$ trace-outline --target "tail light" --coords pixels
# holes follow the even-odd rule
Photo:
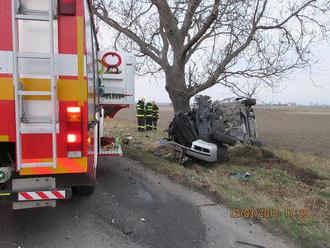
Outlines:
[[[81,122],[81,108],[79,107],[68,107],[67,110],[67,121],[70,122]]]
[[[73,158],[82,157],[82,150],[83,146],[82,141],[82,112],[81,107],[71,106],[67,108],[66,121],[67,131],[67,135],[66,139],[67,143],[67,155],[69,158]]]
[[[70,143],[79,143],[81,141],[80,136],[79,134],[68,134],[67,137],[67,142]]]

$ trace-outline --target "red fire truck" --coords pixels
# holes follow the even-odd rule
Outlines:
[[[128,54],[112,52],[99,52],[94,20],[90,10],[92,0],[0,0],[0,179],[0,197],[11,197],[14,209],[19,209],[48,206],[55,206],[57,200],[70,198],[73,189],[80,193],[89,194],[93,192],[96,178],[96,171],[98,156],[121,155],[120,145],[116,143],[115,139],[103,137],[103,117],[108,116],[113,117],[117,111],[133,102],[134,86],[134,58]],[[102,148],[100,140],[107,142]]]

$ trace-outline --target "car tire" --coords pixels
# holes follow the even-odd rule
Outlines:
[[[173,119],[171,124],[172,130],[171,134],[174,141],[182,145],[189,147],[191,147],[192,142],[196,140],[198,136],[196,132],[190,122],[186,114],[182,113],[178,113]]]

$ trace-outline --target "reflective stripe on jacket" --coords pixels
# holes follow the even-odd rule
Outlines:
[[[158,119],[159,110],[158,106],[154,104],[153,107],[153,115],[154,119]]]
[[[153,105],[151,103],[147,103],[145,107],[146,118],[147,117],[153,117]]]
[[[136,109],[137,113],[137,117],[144,117],[145,115],[145,107],[143,102],[141,101],[140,100],[137,104]]]

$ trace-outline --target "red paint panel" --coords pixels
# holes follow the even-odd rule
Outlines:
[[[11,78],[12,76],[12,74],[0,73],[0,79],[1,77],[4,78],[9,78],[7,77]]]
[[[83,18],[83,34],[84,40],[83,44],[84,54],[87,55],[87,42],[92,42],[86,40],[86,23],[87,17],[85,15],[85,10],[84,12],[85,5],[84,0],[78,0],[78,7],[77,5],[78,12],[78,16],[82,16]],[[88,8],[88,6],[85,7]],[[90,17],[89,18],[90,20]]]
[[[13,142],[16,140],[15,129],[15,104],[14,100],[0,100],[0,135],[8,135],[9,137],[9,141]]]
[[[77,18],[73,16],[59,16],[58,19],[58,38],[59,46],[58,44],[59,49],[59,53],[68,54],[77,54]]]
[[[25,159],[36,159],[51,158],[52,156],[52,139],[51,134],[22,134],[22,158]]]
[[[68,80],[79,80],[79,77],[77,76],[73,76],[59,75],[59,79]],[[87,76],[84,76],[83,78],[84,80],[88,80]],[[0,76],[1,78],[1,73]]]
[[[11,0],[0,0],[0,32],[1,36],[0,41],[0,50],[5,51],[12,51],[13,49],[12,35],[11,8]]]
[[[78,5],[76,7],[77,13],[76,12],[77,16],[84,16],[84,0],[76,0],[76,4]]]
[[[78,76],[71,76],[59,75],[59,79],[66,80],[78,80],[79,79]]]

